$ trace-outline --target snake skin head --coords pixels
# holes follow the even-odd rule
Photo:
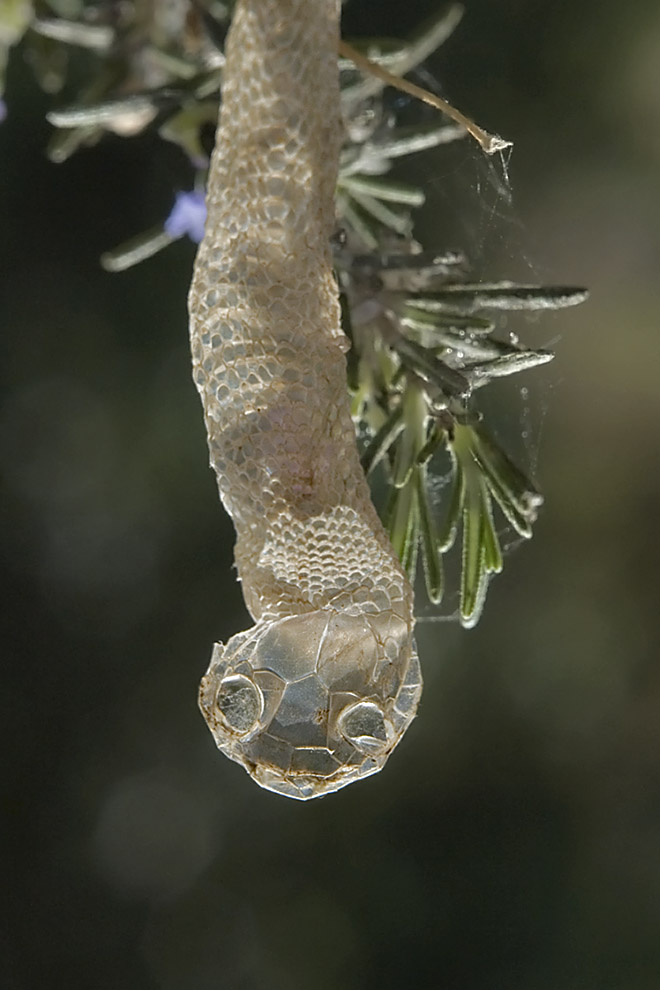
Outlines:
[[[200,689],[200,708],[220,750],[243,766],[261,787],[302,800],[321,796],[380,770],[414,717],[421,692],[421,671],[409,625],[394,613],[373,615],[340,613],[323,610],[258,623],[252,630],[233,636],[226,646],[217,643]]]

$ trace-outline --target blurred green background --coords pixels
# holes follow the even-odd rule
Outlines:
[[[196,707],[196,690],[213,644],[249,624],[231,566],[233,531],[218,503],[207,456],[199,402],[190,378],[185,300],[195,248],[183,241],[140,268],[115,276],[99,270],[100,252],[163,218],[188,175],[178,154],[150,138],[107,140],[58,167],[45,161],[47,101],[16,54],[8,81],[9,118],[0,126],[0,295],[2,338],[0,461],[3,476],[2,565],[3,895],[7,905],[0,952],[3,988],[162,988],[170,990],[439,987],[484,990],[656,990],[660,984],[660,627],[657,619],[660,487],[660,276],[660,9],[655,1],[469,0],[462,26],[429,65],[455,104],[516,144],[509,168],[514,207],[488,196],[488,173],[471,152],[422,161],[430,205],[420,224],[444,249],[445,209],[462,187],[475,217],[474,245],[489,240],[488,265],[480,274],[589,285],[592,299],[583,307],[541,319],[525,330],[528,342],[556,347],[556,362],[528,376],[533,433],[527,446],[547,501],[531,543],[511,554],[475,631],[444,623],[419,626],[425,685],[419,717],[382,774],[307,806],[259,790],[237,766],[218,755]],[[346,34],[403,33],[438,6],[431,0],[350,0],[345,17]],[[515,382],[511,420],[522,416]]]

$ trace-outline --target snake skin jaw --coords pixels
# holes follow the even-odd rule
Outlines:
[[[404,623],[398,620],[322,610],[262,623],[232,638],[226,646],[217,643],[200,690],[200,707],[219,749],[242,765],[261,787],[302,800],[324,795],[380,770],[414,717],[421,691],[421,673],[413,641]]]

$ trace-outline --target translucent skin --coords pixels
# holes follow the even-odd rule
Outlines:
[[[200,706],[220,750],[239,763],[264,787],[302,800],[326,793],[380,769],[414,716],[421,690],[421,677],[413,639],[413,593],[374,510],[359,461],[346,387],[345,349],[329,242],[334,226],[334,198],[341,133],[337,56],[339,0],[239,0],[227,40],[222,105],[207,193],[208,219],[196,261],[189,301],[194,378],[203,403],[212,466],[222,500],[236,527],[235,557],[245,600],[256,626],[215,647],[200,693]]]

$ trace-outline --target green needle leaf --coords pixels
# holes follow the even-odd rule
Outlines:
[[[76,151],[84,144],[90,144],[101,139],[104,130],[95,126],[82,126],[69,129],[56,131],[49,142],[47,150],[48,159],[56,164],[62,164]]]
[[[414,439],[409,429],[404,429],[398,438],[396,445],[394,463],[392,473],[392,483],[395,488],[402,488],[407,485],[416,459],[416,455]]]
[[[414,488],[410,484],[400,489],[392,488],[390,497],[385,515],[386,519],[386,526],[395,552],[399,560],[403,563],[409,553],[409,544],[412,533],[414,510]]]
[[[475,458],[487,478],[494,480],[507,495],[508,500],[521,515],[535,521],[538,509],[543,503],[542,497],[532,482],[495,441],[482,425],[472,429],[473,450]]]
[[[155,227],[125,242],[121,245],[101,256],[101,265],[106,271],[113,272],[123,271],[154,255],[178,239],[168,233],[161,227]]]
[[[447,513],[439,534],[438,541],[439,547],[442,553],[447,552],[453,546],[464,501],[465,491],[465,482],[464,473],[460,462],[452,450],[453,467],[452,471],[453,477],[450,502]]]
[[[398,404],[394,409],[366,447],[361,459],[362,466],[365,474],[369,474],[386,453],[404,428],[402,404]]]
[[[404,428],[397,439],[394,463],[392,475],[392,482],[395,487],[400,488],[408,484],[413,468],[416,463],[419,452],[425,443],[426,435],[426,403],[423,395],[419,388],[410,383],[404,393],[402,404],[403,422]]]
[[[340,186],[353,195],[361,194],[370,196],[376,199],[413,207],[421,206],[425,201],[425,196],[422,190],[406,184],[380,180],[374,178],[355,175],[340,177]]]
[[[444,587],[444,579],[442,561],[439,549],[439,542],[434,519],[430,509],[428,498],[426,471],[425,466],[417,466],[414,472],[422,549],[423,554],[422,558],[427,592],[430,601],[437,605],[442,599]]]
[[[355,190],[351,190],[353,200],[380,223],[402,236],[410,236],[412,229],[412,220],[408,214],[397,213],[372,196],[360,193]]]
[[[503,568],[503,560],[498,537],[494,526],[492,510],[492,504],[487,484],[482,480],[482,488],[483,542],[485,558],[485,565],[487,573],[500,573]]]
[[[409,528],[406,539],[406,543],[401,563],[412,586],[414,586],[416,573],[419,543],[419,515],[413,498],[409,523]],[[411,481],[411,490],[414,490],[414,485]]]
[[[435,425],[431,429],[427,440],[417,456],[417,463],[424,466],[433,456],[442,442],[444,437],[444,431]]]
[[[376,142],[368,148],[369,153],[381,158],[390,159],[402,157],[465,137],[467,132],[458,125],[451,124],[439,127],[426,125],[408,128],[398,128],[392,132],[389,140]]]
[[[463,511],[463,546],[460,603],[461,624],[466,628],[472,628],[478,621],[484,601],[488,578],[485,563],[485,552],[483,540],[483,515],[481,501],[477,493],[471,493]]]
[[[391,342],[402,360],[442,391],[444,394],[458,396],[467,395],[471,389],[465,376],[447,365],[435,356],[431,350],[399,333]]]
[[[554,359],[554,353],[547,351],[517,350],[483,363],[465,368],[465,373],[473,388],[481,387],[486,384],[492,379],[503,377],[518,373],[549,362]]]
[[[112,27],[103,25],[95,25],[69,20],[53,18],[35,18],[31,25],[32,30],[45,37],[68,44],[105,52],[109,49],[114,39],[115,33]]]
[[[379,242],[379,237],[378,232],[372,220],[365,219],[360,211],[356,209],[348,195],[338,191],[337,196],[338,213],[354,231],[368,249],[373,250],[377,249]]]
[[[426,295],[412,296],[407,299],[403,317],[404,321],[411,320],[425,328],[434,329],[440,327],[458,330],[464,330],[470,333],[488,335],[494,330],[495,324],[491,319],[466,313],[456,312],[450,309],[442,302],[438,302],[434,297]]]
[[[551,310],[568,307],[582,303],[588,297],[588,290],[579,287],[527,285],[504,281],[496,283],[459,284],[445,287],[436,297],[438,305],[463,308],[470,311],[479,309],[494,310]]]

